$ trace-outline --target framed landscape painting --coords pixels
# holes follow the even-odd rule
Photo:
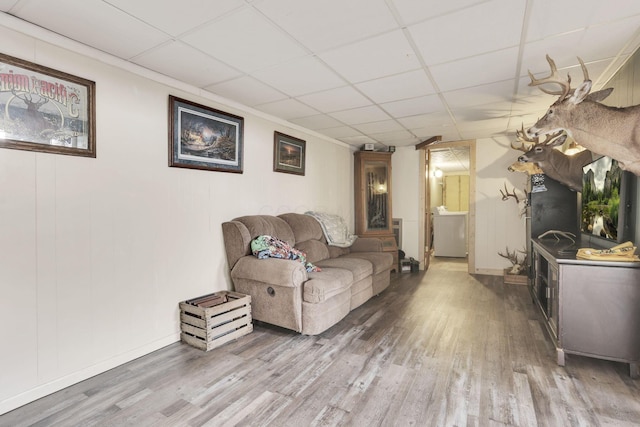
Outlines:
[[[274,171],[279,172],[301,175],[305,175],[306,141],[275,131],[274,136]]]
[[[95,82],[60,71],[0,53],[0,143],[0,147],[13,149],[89,157],[96,157],[95,122]]]
[[[243,118],[169,95],[169,167],[175,167],[237,173],[243,173]]]

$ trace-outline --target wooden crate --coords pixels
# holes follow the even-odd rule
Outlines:
[[[512,269],[508,268],[504,268],[504,284],[527,285],[528,283],[528,278],[526,274],[524,274],[516,275],[507,273]]]
[[[208,351],[249,333],[253,330],[251,310],[251,296],[229,291],[220,291],[212,295],[222,295],[226,301],[212,307],[200,307],[185,301],[180,303],[181,340],[195,347]]]

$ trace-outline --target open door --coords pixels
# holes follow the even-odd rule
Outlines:
[[[434,247],[433,218],[432,213],[435,206],[445,205],[447,196],[454,210],[467,210],[468,214],[467,235],[467,254],[468,272],[475,272],[475,144],[475,140],[438,143],[416,147],[421,150],[420,187],[421,200],[420,207],[420,216],[422,220],[420,226],[420,258],[426,271],[429,266]],[[444,151],[451,151],[454,157],[466,158],[468,163],[468,193],[462,193],[465,200],[451,201],[452,194],[459,195],[457,191],[451,192],[452,180],[448,179],[448,192],[444,176],[436,176],[437,170],[448,168],[444,165],[438,165],[442,161],[440,154]]]

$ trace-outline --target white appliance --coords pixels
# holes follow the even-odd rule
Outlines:
[[[433,208],[433,231],[434,239],[433,244],[435,256],[450,257],[467,257],[467,212],[450,212],[443,206]]]

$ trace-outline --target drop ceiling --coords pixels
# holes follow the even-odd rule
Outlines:
[[[533,124],[556,98],[529,86],[528,69],[538,76],[548,74],[547,53],[555,60],[561,72],[571,74],[575,83],[583,79],[576,56],[585,60],[596,91],[604,85],[640,44],[640,0],[448,0],[181,0],[0,0],[1,11],[145,68],[355,146],[373,142],[377,149],[414,145],[439,134],[444,142],[515,134],[515,129]]]
[[[458,172],[469,174],[470,165],[470,151],[468,147],[453,147],[439,148],[435,147],[429,150],[430,165],[447,173]]]

